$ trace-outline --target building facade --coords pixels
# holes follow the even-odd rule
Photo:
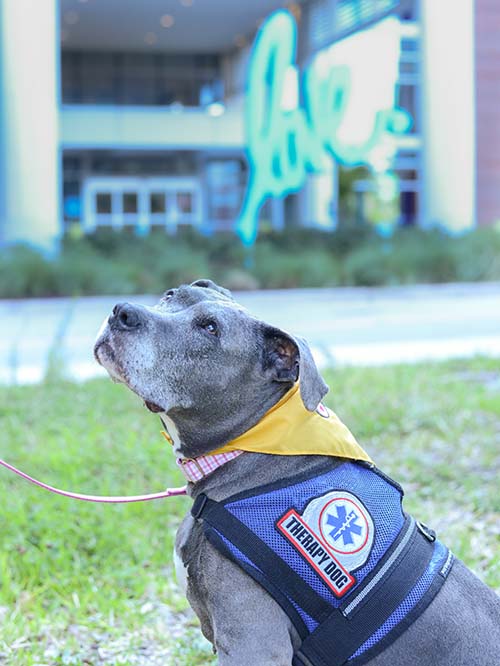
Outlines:
[[[158,225],[170,233],[185,225],[207,232],[232,229],[241,207],[249,172],[245,154],[244,103],[248,57],[256,31],[269,12],[286,5],[298,21],[298,57],[301,68],[315,55],[396,11],[401,20],[401,50],[398,101],[414,118],[410,132],[399,140],[392,168],[398,177],[398,191],[390,212],[401,225],[441,225],[456,233],[500,219],[500,168],[495,145],[500,143],[499,81],[500,49],[497,43],[500,11],[493,0],[311,0],[288,4],[273,0],[255,0],[251,3],[216,0],[210,3],[182,0],[167,5],[159,0],[138,3],[133,0],[3,0],[0,6],[0,244],[27,241],[51,250],[70,225],[79,225],[87,234],[100,227],[132,227],[141,234]],[[322,174],[311,174],[301,192],[265,204],[260,212],[261,225],[278,229],[299,225],[335,229],[340,217],[375,221],[384,211],[375,182],[367,169],[348,170],[335,166]]]

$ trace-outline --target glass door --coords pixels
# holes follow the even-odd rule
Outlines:
[[[110,226],[116,228],[127,226],[133,226],[143,233],[147,233],[151,226],[164,226],[168,232],[175,232],[179,225],[199,226],[202,222],[202,191],[200,181],[195,178],[142,178],[109,177],[105,178],[88,178],[83,184],[83,196],[84,208],[82,222],[83,229],[89,233],[101,226]]]

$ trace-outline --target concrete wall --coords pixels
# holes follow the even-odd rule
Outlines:
[[[5,172],[6,170],[6,155],[5,132],[5,119],[4,104],[1,96],[4,89],[4,76],[2,64],[3,62],[2,45],[3,24],[4,22],[2,12],[0,9],[0,248],[4,242],[5,226],[5,222],[7,210]]]
[[[0,243],[6,244],[18,241],[27,241],[50,251],[54,251],[60,231],[59,192],[58,113],[57,97],[58,73],[56,0],[0,0],[0,107],[0,198]]]
[[[423,223],[429,225],[438,223],[454,232],[461,232],[476,226],[475,185],[475,119],[474,96],[474,0],[421,0],[422,22],[422,126],[424,201]]]
[[[60,111],[60,123],[61,145],[65,148],[88,148],[167,149],[242,148],[244,144],[243,125],[243,115],[240,109],[230,105],[220,117],[211,117],[204,109],[194,110],[167,111],[163,108],[138,107],[66,106]]]
[[[476,111],[477,171],[476,178],[478,223],[482,225],[500,221],[500,4],[499,0],[476,0],[475,43],[476,61],[475,65],[476,75]]]

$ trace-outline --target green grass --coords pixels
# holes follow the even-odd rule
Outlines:
[[[174,580],[171,555],[175,530],[190,501],[178,498],[138,505],[108,506],[81,503],[57,497],[36,488],[0,469],[1,496],[0,523],[0,663],[11,666],[113,664],[141,664],[171,666],[205,666],[215,663]],[[500,589],[499,532],[500,497],[498,490],[500,455],[500,362],[481,360],[372,369],[346,369],[325,373],[332,389],[327,401],[349,425],[380,467],[402,483],[406,490],[405,508],[438,531],[441,538],[489,585]],[[182,483],[170,450],[159,433],[160,423],[125,389],[102,379],[79,385],[52,380],[40,386],[0,388],[0,455],[34,475],[57,486],[97,494],[136,494]]]

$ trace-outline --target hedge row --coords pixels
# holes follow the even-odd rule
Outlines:
[[[56,259],[49,259],[30,247],[19,245],[0,251],[0,298],[107,294],[160,293],[168,287],[206,275],[232,289],[315,287],[359,285],[365,286],[469,281],[500,280],[500,229],[488,228],[455,238],[436,230],[401,229],[389,240],[381,238],[368,226],[340,228],[336,233],[299,229],[278,233],[261,234],[254,248],[246,251],[232,234],[218,234],[207,238],[189,229],[173,237],[159,231],[139,239],[131,232],[106,230],[89,237],[66,236]]]

